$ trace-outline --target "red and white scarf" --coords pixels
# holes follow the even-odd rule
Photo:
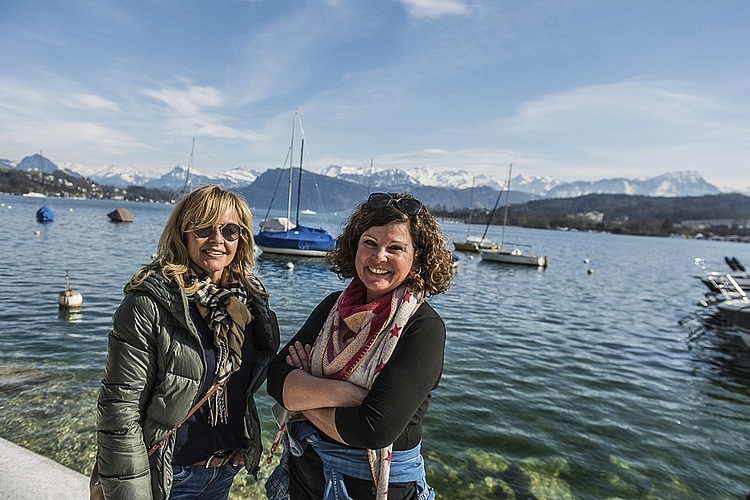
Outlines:
[[[404,284],[391,293],[365,304],[367,289],[361,280],[355,277],[338,299],[329,314],[312,348],[311,357],[311,374],[317,377],[345,380],[370,390],[375,379],[385,366],[401,337],[401,333],[409,319],[424,301],[424,293],[409,291]],[[387,499],[392,444],[380,450],[368,450],[370,466],[377,489],[376,500]]]

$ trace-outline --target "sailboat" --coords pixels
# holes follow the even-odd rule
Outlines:
[[[36,213],[36,220],[43,223],[46,222],[50,222],[54,220],[54,214],[52,210],[46,206],[45,201],[43,201],[42,207],[39,208]],[[43,157],[40,149],[40,180],[44,181],[43,180]]]
[[[299,173],[297,181],[297,207],[295,224],[291,222],[291,209],[293,178],[293,157],[294,141],[298,114],[294,113],[291,144],[289,151],[289,177],[287,199],[287,216],[269,219],[270,205],[265,219],[261,223],[260,231],[255,237],[255,243],[264,253],[296,256],[317,257],[324,257],[326,253],[335,247],[335,240],[325,229],[304,226],[299,224],[301,187],[304,146],[304,137],[301,142]]]
[[[533,246],[515,243],[509,243],[513,248],[507,249],[504,242],[509,202],[512,167],[512,162],[509,169],[508,180],[506,184],[506,198],[501,242],[499,248],[494,250],[484,249],[479,250],[482,260],[502,263],[506,264],[523,265],[545,268],[548,266],[548,260],[546,256],[533,254]],[[496,201],[490,216],[491,221],[500,198],[501,192]],[[528,251],[524,251],[520,247],[528,248]]]
[[[471,222],[474,209],[473,206],[473,202],[475,182],[475,178],[472,178],[472,182],[470,202],[468,224],[468,228],[466,240],[462,242],[454,241],[454,248],[459,251],[472,252],[479,252],[481,249],[498,250],[498,245],[491,241],[484,238],[484,236],[481,238],[471,235]],[[488,226],[490,221],[488,221],[487,226]]]
[[[186,174],[185,181],[182,191],[182,194],[186,194],[192,190],[192,177],[191,177],[193,169],[193,158],[194,154],[195,138],[192,138],[192,145],[191,149],[190,158]]]

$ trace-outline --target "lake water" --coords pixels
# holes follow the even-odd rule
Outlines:
[[[505,240],[533,244],[537,252],[547,254],[550,264],[546,271],[498,265],[464,254],[450,292],[430,299],[447,324],[448,336],[444,375],[426,419],[424,442],[428,479],[441,499],[559,499],[652,498],[657,499],[744,498],[750,486],[750,352],[733,330],[720,323],[712,310],[697,306],[705,288],[695,277],[694,257],[704,258],[710,270],[729,271],[722,259],[731,255],[750,265],[750,246],[735,243],[507,228]],[[46,201],[55,212],[55,222],[39,225],[33,216],[41,200],[2,195],[0,199],[0,226],[5,232],[0,251],[0,436],[87,474],[94,461],[95,402],[112,314],[121,300],[123,285],[137,268],[150,260],[171,205],[54,199]],[[258,260],[257,268],[271,294],[271,302],[280,319],[283,341],[290,337],[321,297],[344,286],[319,260],[296,260],[294,271],[284,268],[288,259]],[[58,311],[57,298],[69,270],[71,286],[85,298],[80,313],[68,316]],[[258,396],[267,449],[272,437],[271,398],[262,389]],[[237,478],[231,498],[264,498],[252,479]],[[120,206],[128,207],[136,221],[130,225],[109,223],[106,213]],[[444,229],[451,238],[466,238],[467,225],[445,222]],[[487,236],[499,239],[501,228],[493,226]],[[340,217],[328,229],[337,232]]]

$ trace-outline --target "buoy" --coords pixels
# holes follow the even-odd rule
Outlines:
[[[34,233],[34,235],[39,236],[41,234],[39,230],[35,230]]]
[[[80,308],[83,301],[82,295],[78,292],[69,288],[69,277],[68,272],[66,269],[65,278],[65,290],[61,292],[58,297],[58,303],[61,308],[72,309]]]
[[[73,208],[71,206],[69,209],[69,212],[73,212]]]
[[[288,262],[286,265],[286,269],[289,270],[293,270],[294,268],[294,264],[292,262]]]
[[[584,258],[583,263],[588,264],[590,262],[589,258]]]
[[[587,272],[589,275],[594,274],[594,270],[593,268],[589,268]]]
[[[157,254],[155,253],[153,254],[151,254],[151,258],[152,260],[156,258],[157,256]]]

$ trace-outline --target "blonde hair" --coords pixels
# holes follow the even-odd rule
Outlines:
[[[215,225],[228,210],[234,211],[242,228],[235,256],[229,265],[224,268],[219,286],[226,287],[229,282],[240,280],[249,292],[254,292],[263,296],[268,295],[247,278],[253,276],[254,258],[254,242],[252,233],[253,225],[251,212],[243,197],[237,193],[215,185],[207,185],[193,190],[178,201],[168,218],[159,240],[156,256],[152,262],[134,274],[130,281],[131,286],[138,286],[150,272],[157,272],[169,281],[175,281],[189,294],[193,293],[198,286],[197,282],[190,286],[186,285],[186,278],[191,262],[186,244],[187,233],[197,229]]]

